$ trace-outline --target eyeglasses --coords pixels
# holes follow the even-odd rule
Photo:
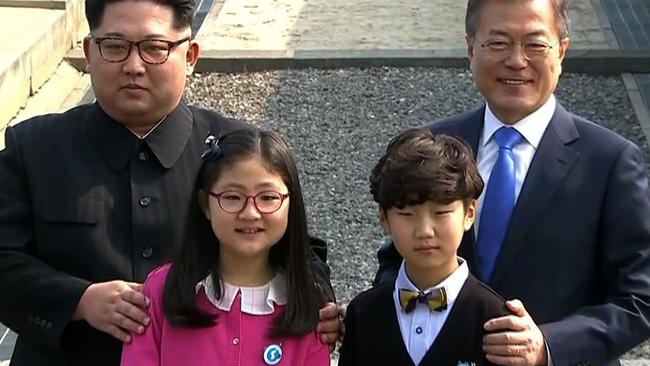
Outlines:
[[[270,214],[279,210],[285,200],[289,197],[289,193],[282,194],[276,191],[264,191],[260,192],[255,195],[247,195],[241,192],[232,190],[228,190],[218,193],[208,191],[209,195],[216,198],[221,209],[229,213],[239,213],[245,208],[248,203],[249,199],[252,199],[255,207],[261,214]]]
[[[125,61],[130,55],[131,49],[136,46],[140,57],[145,63],[152,64],[161,64],[166,62],[173,48],[185,42],[190,40],[190,36],[176,41],[171,41],[159,39],[147,39],[139,41],[131,41],[126,39],[114,37],[93,37],[94,42],[98,45],[101,57],[108,62],[115,63]]]
[[[522,42],[514,42],[509,40],[489,39],[479,43],[482,49],[486,50],[486,55],[491,59],[495,61],[502,61],[508,58],[517,44],[521,45],[525,57],[527,61],[532,61],[544,59],[548,54],[550,50],[554,48],[554,45],[539,40]]]

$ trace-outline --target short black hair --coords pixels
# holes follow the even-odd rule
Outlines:
[[[192,26],[195,10],[195,4],[194,0],[85,0],[85,13],[88,23],[91,32],[101,26],[105,9],[107,4],[128,1],[136,2],[139,1],[147,1],[152,3],[170,7],[173,11],[174,29],[181,30]]]
[[[477,199],[481,194],[484,184],[476,166],[472,152],[466,143],[455,137],[439,134],[435,135],[427,128],[414,128],[403,132],[391,140],[384,154],[374,168],[369,179],[371,194],[382,209],[399,208],[431,201],[444,204],[448,204],[460,199],[467,206],[472,199]]]
[[[249,126],[222,136],[218,143],[220,154],[217,158],[205,159],[197,175],[188,213],[183,241],[179,252],[173,260],[164,288],[163,303],[165,313],[171,324],[192,327],[206,327],[214,324],[217,319],[215,315],[201,310],[196,303],[196,285],[210,274],[213,278],[216,299],[222,297],[219,279],[219,241],[214,233],[210,221],[205,217],[200,201],[207,205],[207,192],[218,180],[224,170],[245,159],[256,155],[260,156],[267,169],[281,176],[289,191],[288,225],[282,238],[270,248],[269,262],[272,267],[285,275],[287,292],[287,307],[270,331],[273,336],[292,336],[303,335],[314,330],[319,319],[318,311],[324,300],[310,270],[308,259],[311,246],[308,234],[306,213],[297,169],[294,158],[284,139],[278,133]]]
[[[567,0],[549,0],[553,8],[556,22],[556,30],[558,35],[561,40],[569,36],[570,28],[570,20],[568,14]],[[465,26],[466,34],[471,37],[474,37],[478,28],[479,19],[481,10],[488,1],[495,1],[493,0],[468,0],[465,21]],[[510,1],[531,1],[529,0],[507,0]]]

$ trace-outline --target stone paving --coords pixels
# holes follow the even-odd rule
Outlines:
[[[619,44],[621,49],[650,49],[650,0],[600,0]],[[639,88],[646,110],[650,110],[650,74],[634,74],[633,76]]]

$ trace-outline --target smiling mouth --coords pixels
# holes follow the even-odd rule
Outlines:
[[[500,82],[506,85],[512,86],[516,86],[523,85],[528,83],[529,82],[525,80],[515,79],[498,79]]]
[[[254,234],[259,233],[264,231],[263,229],[257,228],[242,228],[240,229],[235,229],[236,232],[244,234]]]

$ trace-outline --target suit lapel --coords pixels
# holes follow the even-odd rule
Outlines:
[[[462,123],[459,124],[458,136],[463,138],[471,146],[475,159],[477,154],[480,138],[483,128],[483,124],[485,112],[485,106],[472,112],[469,116],[469,118]]]
[[[553,117],[541,140],[530,166],[512,215],[507,233],[491,278],[489,284],[496,288],[516,259],[519,253],[526,245],[526,235],[545,213],[552,197],[560,184],[579,157],[579,151],[568,145],[580,137],[570,114],[558,103]]]

